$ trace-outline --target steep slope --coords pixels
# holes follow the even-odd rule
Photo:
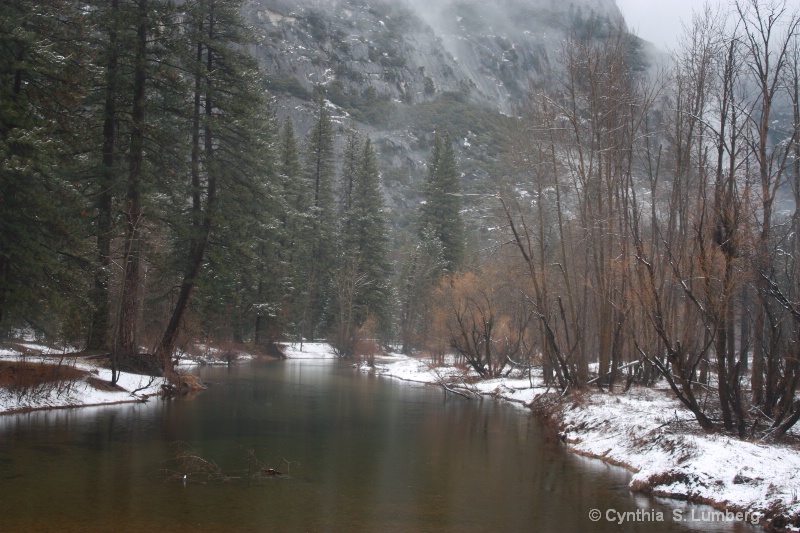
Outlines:
[[[395,226],[407,226],[414,214],[419,183],[434,130],[447,130],[459,144],[465,191],[476,193],[492,190],[491,179],[503,174],[499,156],[512,131],[516,107],[523,101],[530,81],[542,75],[557,53],[566,30],[583,28],[591,19],[607,30],[623,21],[614,0],[574,0],[568,3],[551,0],[503,0],[496,2],[465,0],[393,2],[357,0],[250,0],[244,13],[257,32],[259,44],[253,49],[266,74],[266,87],[278,98],[279,117],[291,116],[301,136],[310,128],[314,96],[321,92],[333,105],[333,119],[344,129],[353,125],[369,133],[379,151],[388,203]]]

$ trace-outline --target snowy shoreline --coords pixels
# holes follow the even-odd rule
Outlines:
[[[15,342],[16,348],[0,348],[0,362],[59,365],[66,370],[74,369],[85,375],[73,379],[60,386],[38,385],[12,390],[0,387],[0,416],[24,413],[41,410],[91,407],[146,402],[150,398],[161,394],[165,379],[121,371],[115,388],[110,386],[111,370],[100,366],[93,358],[65,354],[49,346],[28,342]],[[227,364],[227,360],[213,348],[207,348],[202,355],[191,358],[183,354],[178,368],[188,368],[199,365]],[[233,357],[237,360],[247,360],[253,358],[251,354],[237,353]]]
[[[422,359],[395,355],[377,358],[375,366],[360,365],[362,370],[390,378],[449,387],[453,393],[477,397],[490,397],[508,401],[522,409],[532,409],[558,431],[561,440],[575,453],[626,468],[633,473],[629,486],[631,490],[658,496],[704,504],[745,517],[744,521],[787,531],[800,531],[800,445],[743,441],[724,435],[702,433],[687,410],[664,390],[632,387],[627,393],[590,392],[562,399],[543,384],[540,377],[524,375],[487,380],[476,380],[474,372],[465,372],[453,366],[435,367]],[[85,379],[77,380],[64,395],[44,394],[22,401],[6,389],[0,389],[0,415],[47,409],[73,408],[147,401],[148,397],[159,394],[163,379],[121,372],[117,390],[100,390]],[[330,347],[322,342],[285,346],[288,359],[336,359]],[[82,357],[69,363],[99,380],[110,382],[111,373]],[[59,354],[51,353],[24,357],[29,363],[59,361]],[[0,349],[0,361],[20,361],[21,354]],[[187,361],[187,365],[204,364]]]
[[[562,441],[575,453],[628,469],[633,474],[629,486],[632,491],[711,506],[732,518],[780,531],[800,531],[800,445],[744,441],[720,434],[707,434],[701,431],[690,413],[665,390],[633,387],[627,393],[605,393],[594,391],[562,399],[546,387],[536,375],[473,381],[474,373],[465,373],[452,366],[435,368],[423,360],[405,358],[398,360],[382,361],[374,366],[376,374],[393,378],[432,384],[463,381],[453,389],[470,395],[489,396],[505,400],[535,411],[557,430]]]
[[[159,394],[164,379],[124,372],[120,373],[116,387],[110,387],[111,370],[97,366],[90,358],[63,356],[46,346],[40,346],[29,343],[21,344],[25,349],[34,351],[36,355],[25,355],[17,350],[9,349],[0,349],[0,361],[21,363],[60,365],[65,369],[74,369],[85,375],[75,378],[60,386],[36,385],[20,388],[16,390],[0,388],[0,415],[8,415],[48,409],[63,409],[128,403],[145,402],[149,397]]]

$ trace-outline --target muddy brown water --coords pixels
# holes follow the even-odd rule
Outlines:
[[[711,515],[709,507],[678,504],[631,494],[628,490],[629,472],[571,454],[527,411],[495,400],[465,401],[433,387],[363,374],[338,361],[249,362],[230,368],[200,368],[200,376],[212,386],[195,397],[167,401],[0,416],[0,531],[85,531],[382,532],[759,531],[751,526]],[[174,460],[180,450],[190,450],[233,480],[204,479],[182,469]],[[277,469],[282,476],[252,476],[258,465]],[[592,509],[601,512],[599,521],[591,520]]]

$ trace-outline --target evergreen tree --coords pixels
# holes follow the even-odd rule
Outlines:
[[[119,183],[124,192],[121,202],[124,239],[121,252],[122,276],[114,337],[111,348],[112,372],[119,362],[138,357],[140,348],[142,308],[148,287],[144,282],[144,268],[148,253],[149,236],[158,234],[163,228],[158,223],[167,213],[157,209],[156,203],[177,194],[178,179],[182,174],[187,146],[185,103],[187,96],[180,72],[174,65],[180,64],[180,53],[184,48],[184,33],[176,23],[178,17],[172,2],[155,0],[137,0],[119,4],[124,7],[122,23],[125,35],[131,34],[130,46],[125,46],[125,61],[132,71],[130,81],[121,88],[122,100],[130,111],[125,118],[129,125],[126,138],[118,144],[126,150],[127,167]],[[148,313],[149,319],[155,321],[155,315]]]
[[[296,138],[292,121],[288,117],[284,122],[278,142],[277,155],[277,171],[281,187],[282,208],[281,223],[285,238],[284,249],[291,249],[298,235],[300,223],[299,218],[308,206],[308,199],[303,182],[301,161]]]
[[[125,232],[122,289],[120,299],[120,307],[112,353],[112,383],[116,382],[116,371],[120,358],[131,359],[139,354],[139,322],[141,298],[142,272],[142,249],[141,236],[143,231],[142,186],[143,169],[145,150],[144,144],[146,123],[146,96],[148,73],[148,42],[149,34],[154,23],[148,0],[137,0],[135,18],[136,38],[134,42],[134,78],[132,90],[131,124],[129,145],[127,187],[124,214],[125,220],[124,224]]]
[[[426,234],[434,236],[441,242],[444,270],[449,273],[455,273],[462,264],[465,252],[464,235],[464,225],[461,213],[461,200],[460,177],[453,145],[448,135],[441,137],[436,133],[428,167],[428,172],[423,191],[424,202],[420,209],[418,224],[418,234],[421,240],[425,238]]]
[[[188,223],[189,233],[189,249],[183,260],[183,277],[171,316],[158,347],[158,353],[166,369],[170,368],[177,336],[199,278],[214,230],[219,226],[224,230],[225,217],[221,215],[220,204],[227,199],[227,206],[246,217],[256,226],[264,210],[264,205],[248,213],[247,208],[253,205],[245,199],[262,197],[264,187],[272,178],[270,147],[271,129],[269,116],[265,115],[266,106],[256,80],[257,65],[244,47],[252,41],[252,37],[241,16],[241,1],[197,0],[186,4],[188,36],[193,54],[188,63],[193,85],[193,101],[191,125],[190,211]],[[245,228],[242,232],[246,238],[251,233]],[[239,224],[237,216],[234,223]]]
[[[391,268],[388,258],[388,234],[384,200],[381,188],[376,154],[368,137],[364,142],[359,171],[352,191],[352,206],[345,218],[349,223],[348,232],[345,236],[345,242],[350,241],[350,245],[343,248],[351,251],[360,258],[361,269],[366,277],[367,284],[359,300],[365,314],[360,318],[364,320],[368,314],[373,314],[380,318],[381,323],[385,324],[388,320],[388,305],[391,294],[389,282],[391,274]]]
[[[60,333],[61,317],[68,303],[78,308],[84,288],[83,270],[86,265],[81,237],[87,233],[86,204],[80,194],[80,167],[76,154],[81,151],[80,141],[85,134],[85,111],[82,103],[87,91],[90,68],[80,12],[72,2],[31,0],[26,2],[3,2],[0,6],[0,152],[0,328],[31,325],[40,332]]]
[[[418,244],[406,251],[406,256],[398,281],[400,305],[399,328],[402,354],[411,354],[414,348],[423,344],[425,339],[430,321],[432,305],[432,296],[441,274],[445,268],[442,244],[440,239],[426,230],[421,237]]]
[[[391,296],[390,280],[391,268],[388,259],[388,240],[383,198],[380,186],[376,155],[368,137],[361,145],[358,135],[354,132],[349,135],[343,164],[340,194],[340,203],[342,211],[339,240],[340,248],[335,286],[335,303],[333,312],[335,325],[334,345],[342,356],[348,357],[354,354],[357,333],[370,316],[375,317],[381,331],[386,332],[390,329],[389,303]]]
[[[278,141],[277,156],[277,172],[281,190],[280,224],[278,228],[280,239],[279,259],[284,269],[282,277],[283,293],[281,316],[283,325],[296,333],[303,317],[305,289],[309,274],[309,244],[307,236],[304,232],[306,227],[308,207],[308,197],[304,181],[302,164],[292,121],[286,118]]]
[[[99,109],[98,118],[101,123],[102,139],[98,144],[99,161],[95,180],[97,185],[90,193],[95,199],[94,227],[96,251],[91,299],[91,314],[86,349],[91,350],[103,350],[108,348],[110,329],[110,286],[112,261],[111,249],[114,232],[114,199],[118,194],[117,185],[120,180],[119,133],[122,122],[120,118],[120,89],[123,85],[122,74],[123,51],[130,36],[125,34],[119,0],[101,1],[93,3],[93,24],[97,29],[98,63],[105,71],[98,85],[99,92],[102,96],[102,102],[89,102]]]
[[[306,246],[310,253],[308,277],[305,281],[305,294],[301,324],[301,336],[313,340],[324,327],[323,320],[326,306],[330,299],[332,272],[335,256],[334,242],[336,213],[333,183],[335,174],[334,133],[332,125],[326,106],[326,101],[320,99],[316,124],[310,133],[306,146],[306,186],[309,190],[310,206],[307,224]]]
[[[358,174],[361,169],[361,142],[359,134],[356,130],[351,130],[348,135],[343,156],[343,162],[340,183],[340,189],[339,210],[341,223],[344,224],[348,222],[346,215],[352,209],[353,194]],[[341,230],[344,235],[348,232],[346,227]]]

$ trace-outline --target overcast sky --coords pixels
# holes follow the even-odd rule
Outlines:
[[[617,0],[617,4],[623,14],[630,29],[635,31],[638,36],[653,43],[663,50],[674,47],[678,37],[682,33],[681,21],[690,22],[693,8],[699,10],[704,4],[704,0]],[[800,0],[788,0],[789,8],[800,9]],[[728,4],[731,0],[711,0],[711,4]]]

